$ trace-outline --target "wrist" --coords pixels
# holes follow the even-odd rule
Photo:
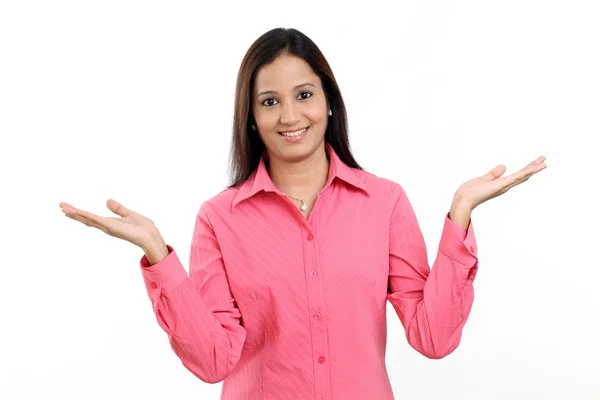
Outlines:
[[[463,196],[461,192],[456,192],[454,195],[451,206],[451,209],[461,210],[462,212],[466,212],[471,213],[475,207]]]
[[[151,235],[141,247],[143,250],[150,264],[153,265],[159,262],[166,257],[169,253],[169,251],[164,240],[160,234],[157,232]]]
[[[452,203],[449,216],[451,220],[458,224],[460,226],[466,231],[468,227],[471,218],[471,214],[473,209],[466,201],[462,200],[459,195],[458,199],[456,196]]]
[[[155,248],[165,243],[160,233],[157,229],[153,230],[147,234],[139,247],[140,247],[144,250],[151,248]]]

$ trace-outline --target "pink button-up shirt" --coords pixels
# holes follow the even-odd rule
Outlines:
[[[408,344],[428,358],[442,358],[457,348],[474,299],[473,282],[478,267],[477,248],[471,221],[466,232],[446,214],[438,252],[430,269],[423,236],[408,198],[399,184],[347,166],[339,159],[330,145],[326,144],[330,165],[328,180],[308,218],[272,183],[265,166],[265,155],[256,170],[242,186],[225,190],[202,204],[196,218],[189,262],[189,277],[173,248],[168,244],[169,255],[151,267],[145,255],[139,260],[144,280],[159,326],[167,333],[172,348],[187,369],[204,382],[223,382],[221,400],[309,400],[394,399],[385,363],[386,337],[386,300],[391,302],[405,330]]]

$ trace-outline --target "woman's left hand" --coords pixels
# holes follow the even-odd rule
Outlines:
[[[460,206],[472,210],[479,205],[506,192],[513,187],[527,181],[530,177],[546,168],[545,160],[545,156],[541,156],[519,171],[509,175],[502,177],[507,168],[503,165],[498,165],[486,174],[470,180],[462,184],[456,192],[453,203],[460,204]]]

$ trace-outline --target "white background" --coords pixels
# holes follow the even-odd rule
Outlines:
[[[109,217],[105,202],[110,197],[153,219],[169,244],[187,261],[195,216],[201,203],[226,186],[236,72],[247,49],[258,36],[274,27],[295,27],[315,41],[332,65],[348,108],[351,146],[358,162],[370,172],[400,182],[412,201],[433,260],[453,193],[460,184],[504,162],[510,174],[543,154],[549,168],[502,196],[481,205],[472,213],[480,260],[473,308],[458,350],[442,360],[428,360],[409,347],[394,309],[388,304],[388,347],[386,360],[396,399],[600,399],[600,315],[598,243],[598,139],[600,132],[600,13],[597,1],[370,1],[364,4],[317,2],[246,2],[203,5],[199,2],[113,1],[12,1],[0,4],[0,147],[2,272],[0,276],[0,399],[219,399],[221,384],[207,385],[188,372],[171,349],[152,312],[139,269],[140,248],[65,217],[58,206],[61,201]]]

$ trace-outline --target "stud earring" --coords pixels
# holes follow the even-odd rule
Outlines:
[[[329,113],[329,116],[332,116],[332,111],[330,108],[328,115]]]
[[[256,129],[255,125],[252,125],[252,128],[255,132],[256,130]]]

